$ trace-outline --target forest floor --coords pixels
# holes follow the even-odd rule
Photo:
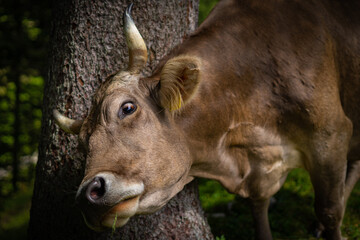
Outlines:
[[[270,223],[274,239],[315,239],[312,234],[311,231],[316,221],[313,208],[314,197],[308,174],[303,170],[299,169],[290,173],[282,189],[275,195],[275,199],[269,211],[269,215]],[[200,179],[199,184],[200,198],[213,233],[220,240],[253,239],[254,234],[251,213],[246,199],[242,199],[226,192],[219,183],[211,180]],[[18,192],[6,198],[0,198],[0,239],[15,240],[26,239],[32,191],[33,191],[32,184],[20,184]],[[360,240],[360,181],[356,186],[349,200],[342,228],[343,235],[348,237],[349,240]]]

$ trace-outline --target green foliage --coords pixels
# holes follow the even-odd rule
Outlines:
[[[347,208],[345,214],[342,230],[344,234],[346,234],[349,238],[347,239],[360,239],[360,186],[360,182],[358,182],[356,186],[352,192],[347,204]]]
[[[199,5],[199,23],[202,23],[211,11],[215,5],[216,5],[219,0],[200,0]]]
[[[200,199],[202,203],[203,208],[209,210],[211,210],[215,211],[217,207],[222,206],[220,205],[225,205],[229,202],[234,200],[236,195],[228,193],[223,187],[222,187],[220,183],[216,181],[212,181],[204,179],[199,179],[199,191],[201,192]]]
[[[225,239],[224,235],[219,236],[221,237],[216,237],[216,240],[226,240],[226,237]]]
[[[0,186],[0,197],[9,194],[11,190],[8,186],[8,180],[11,180],[11,174],[12,164],[15,158],[13,152],[17,152],[17,158],[27,155],[33,154],[37,149],[38,141],[40,137],[41,113],[42,97],[45,72],[49,22],[50,16],[50,10],[49,3],[40,1],[26,1],[19,0],[15,1],[3,1],[0,7],[0,52],[1,54],[0,63],[0,169],[8,171],[9,176],[5,178],[1,177]],[[17,97],[19,101],[17,105],[16,101]]]
[[[33,188],[33,183],[29,184],[20,184],[20,188],[19,192],[7,198],[0,199],[0,239],[14,240],[17,239],[26,239],[27,233],[27,229],[29,218],[29,214],[31,199]]]

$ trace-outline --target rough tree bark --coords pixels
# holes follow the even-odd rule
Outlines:
[[[213,239],[203,214],[198,198],[197,187],[195,183],[190,184],[180,193],[161,211],[152,215],[135,217],[123,228],[112,234],[110,230],[103,233],[96,233],[88,229],[85,225],[79,210],[74,207],[74,198],[77,187],[81,181],[85,164],[84,158],[77,149],[77,137],[67,134],[56,127],[52,115],[52,109],[56,108],[70,117],[76,119],[85,117],[89,111],[92,97],[94,92],[107,76],[127,66],[127,49],[122,30],[122,15],[128,3],[124,0],[108,0],[98,1],[76,0],[53,1],[53,22],[51,36],[51,44],[48,76],[45,87],[43,111],[43,120],[41,140],[39,148],[39,160],[36,171],[36,177],[29,229],[29,239],[167,239]],[[188,34],[194,30],[197,22],[198,6],[198,0],[160,1],[134,1],[133,17],[149,48],[150,62],[144,71],[147,75],[168,51],[182,41]]]

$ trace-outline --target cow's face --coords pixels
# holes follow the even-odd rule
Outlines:
[[[55,117],[60,127],[69,132],[79,133],[80,143],[86,153],[86,163],[85,176],[77,192],[76,200],[83,213],[86,224],[97,231],[105,227],[122,226],[135,214],[150,213],[155,211],[163,206],[191,180],[188,174],[191,164],[190,154],[185,139],[180,130],[175,125],[172,112],[178,111],[192,96],[198,84],[200,63],[197,59],[187,56],[182,56],[169,60],[163,68],[158,80],[140,79],[138,71],[146,62],[146,47],[131,21],[130,26],[124,25],[128,30],[127,36],[130,55],[130,62],[128,70],[120,72],[106,81],[99,89],[96,94],[91,111],[85,121],[74,121],[66,118],[55,111]]]
[[[170,112],[157,104],[157,92],[161,91],[157,85],[149,86],[144,79],[140,84],[137,76],[131,75],[127,72],[122,72],[114,77],[102,86],[95,97],[94,106],[81,128],[80,135],[80,142],[84,147],[87,157],[87,162],[84,179],[79,188],[77,196],[77,200],[88,224],[94,228],[98,228],[102,225],[108,227],[112,226],[116,217],[116,226],[122,226],[133,214],[154,212],[160,208],[182,189],[189,180],[187,174],[191,165],[189,151],[181,132],[174,125]]]

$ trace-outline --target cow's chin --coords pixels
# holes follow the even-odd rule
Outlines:
[[[136,214],[150,214],[155,212],[163,207],[170,200],[169,196],[158,201],[152,202],[155,200],[159,200],[158,195],[163,195],[165,194],[155,194],[151,194],[150,198],[145,198],[145,205],[143,208],[139,207],[140,203],[140,196],[135,197],[130,199],[124,200],[117,204],[101,217],[100,226],[92,225],[86,218],[84,214],[85,221],[88,227],[96,231],[103,231],[109,228],[120,227],[124,226],[128,222],[130,218]],[[151,201],[150,205],[148,201]]]
[[[140,196],[138,196],[133,198],[125,200],[122,201],[109,210],[102,218],[101,221],[101,225],[104,227],[110,228],[115,227],[120,227],[126,224],[130,218],[136,214],[139,206],[139,200]]]

